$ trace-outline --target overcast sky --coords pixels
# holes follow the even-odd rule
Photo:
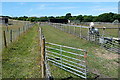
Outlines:
[[[0,13],[1,14],[5,16],[5,15],[10,16],[35,16],[39,17],[44,16],[63,16],[67,13],[71,13],[74,16],[81,15],[79,14],[84,15],[98,15],[104,13],[112,12],[114,13],[118,13],[118,2],[2,2],[2,13]]]

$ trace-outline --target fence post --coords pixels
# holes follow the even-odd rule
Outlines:
[[[90,35],[90,28],[88,28],[88,40],[90,41],[91,40]]]
[[[69,33],[71,33],[70,30],[70,25],[69,28]]]
[[[118,38],[120,38],[120,23],[118,23],[118,29],[119,27],[118,32]]]
[[[41,42],[42,38],[41,40],[42,36],[42,31],[41,27],[39,27],[39,31],[40,35],[39,34],[40,38],[40,48],[41,46],[42,40]]]
[[[75,25],[74,27],[74,36],[75,34]]]
[[[6,36],[5,30],[4,32],[3,30],[4,42],[4,46],[7,48]]]
[[[20,35],[20,27],[19,29],[19,37]]]
[[[103,29],[103,33],[102,37],[104,38],[105,32],[105,28],[106,30],[105,26]]]
[[[10,30],[10,42],[12,42],[12,30]]]
[[[41,45],[42,43],[41,48],[41,66],[42,74],[42,78],[45,78],[46,73],[45,72],[45,38],[43,36],[42,41]]]
[[[80,38],[82,38],[82,26],[81,24],[80,31]]]
[[[24,28],[25,24],[23,27],[23,34],[25,31],[25,26]]]

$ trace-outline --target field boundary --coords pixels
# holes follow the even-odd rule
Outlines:
[[[40,27],[39,29],[40,35],[40,39],[41,55],[41,62],[42,78],[49,78],[49,79],[53,78],[51,74],[50,65],[49,67],[49,62],[58,67],[66,71],[82,78],[86,79],[87,77],[87,51],[85,50],[71,47],[57,44],[51,43],[45,41],[45,38],[42,33],[42,29]],[[74,50],[79,52],[80,53],[76,53],[68,50],[70,50]],[[68,56],[65,54],[74,55],[72,56]],[[79,57],[77,60],[78,55]],[[54,48],[57,47],[59,48]],[[67,49],[67,50],[63,50],[66,49]],[[55,47],[52,47],[53,46]]]
[[[67,33],[72,34],[83,39],[93,42],[99,45],[109,51],[115,52],[116,53],[120,53],[120,38],[110,37],[112,36],[108,36],[104,33],[106,33],[106,29],[111,29],[120,30],[120,28],[116,27],[116,28],[111,27],[113,28],[104,28],[106,27],[100,28],[96,28],[102,30],[101,32],[94,32],[94,33],[91,31],[92,29],[88,27],[84,26],[70,25],[66,24],[54,23],[49,23],[47,24],[55,28],[63,31]],[[118,34],[120,32],[119,30]]]
[[[3,38],[2,43],[2,48],[6,47],[7,48],[9,44],[10,44],[18,39],[23,33],[27,32],[29,28],[33,27],[34,23],[28,23],[26,22],[23,26],[15,29],[8,29],[9,26],[3,26],[3,28],[6,27],[6,29],[2,31],[3,35],[2,38],[3,36],[2,40]]]

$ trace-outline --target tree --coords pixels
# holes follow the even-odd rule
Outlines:
[[[98,20],[101,22],[113,22],[115,20],[113,19],[114,13],[110,13],[112,12],[108,13],[105,13],[98,16]]]
[[[73,16],[68,19],[70,20],[75,20],[76,18],[76,16]]]
[[[113,17],[114,20],[119,20],[120,23],[120,14],[115,14]]]
[[[94,22],[99,22],[98,17],[99,16],[94,16],[93,21]]]
[[[83,19],[83,16],[82,15],[78,15],[76,18],[77,21],[78,19],[81,23]]]
[[[65,19],[65,16],[57,16],[56,19]]]
[[[40,17],[40,21],[43,22],[44,22],[48,21],[48,17],[46,16],[44,17]]]
[[[91,16],[86,16],[86,14],[83,18],[83,22],[92,22],[94,17],[90,15]]]
[[[72,17],[71,14],[72,13],[67,13],[65,17],[65,19],[68,19]]]
[[[51,16],[49,17],[47,18],[49,19],[55,19],[55,17]]]

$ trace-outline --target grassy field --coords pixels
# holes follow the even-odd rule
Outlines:
[[[118,30],[120,29],[109,29],[107,28],[114,27],[118,27],[118,25],[108,24],[100,24],[96,25],[95,23],[95,27],[97,28],[101,27],[99,28],[106,27],[105,32],[104,30],[105,34],[104,32],[105,36],[106,37],[118,37]],[[99,29],[100,35],[104,34],[103,33],[103,29]],[[88,30],[86,31],[81,32],[84,34],[84,33],[87,34]],[[88,26],[89,28],[89,25],[85,25],[81,24],[84,26]],[[80,29],[76,29],[76,31],[78,30]],[[73,32],[73,29],[72,30]]]
[[[3,51],[2,56],[2,78],[41,78],[40,65],[40,60],[39,45],[38,29],[38,27],[36,24],[35,26],[29,29],[27,33],[23,33],[25,34],[23,35],[16,41],[12,44],[9,45],[7,49],[6,47]]]
[[[2,59],[3,60],[2,65],[2,77],[5,78],[41,78],[41,74],[40,67],[41,69],[40,62],[39,43],[38,32],[38,28],[36,24],[34,27],[27,31],[29,32],[23,34],[26,34],[24,35],[23,35],[16,41],[12,44],[11,43],[8,47],[3,50]],[[42,31],[45,37],[47,42],[50,42],[63,45],[74,47],[87,50],[88,52],[88,57],[87,59],[88,63],[87,63],[89,74],[88,72],[88,77],[91,78],[95,77],[95,74],[100,75],[101,78],[107,78],[105,77],[113,78],[117,78],[118,76],[118,69],[119,63],[118,58],[118,54],[113,53],[109,52],[95,44],[91,42],[89,42],[85,40],[75,36],[59,30],[47,25],[43,25],[42,28],[43,29]],[[63,70],[55,66],[50,63],[51,71],[54,78],[66,78],[71,76],[75,78],[79,78],[78,77]]]
[[[80,30],[81,32],[81,33],[83,37],[87,37],[88,35],[88,33],[89,29],[87,28],[83,28],[72,26],[66,26],[68,25],[65,26],[55,25],[60,28],[60,27],[66,32],[68,32],[74,34],[78,36],[80,36]],[[118,37],[119,35],[118,31],[119,33],[119,29],[110,29],[111,26],[114,27],[118,26],[117,27],[119,26],[117,25],[115,25],[108,26],[108,24],[104,25],[106,26],[100,26],[102,27],[97,30],[99,31],[99,33],[101,36],[104,35],[104,37]],[[103,27],[106,27],[106,29],[104,30],[101,28]],[[99,27],[97,26],[95,25],[95,27]],[[82,25],[85,26],[87,25]],[[81,26],[80,24],[79,26]],[[88,25],[87,27],[89,27]],[[107,27],[108,27],[108,28],[107,29]]]
[[[117,78],[118,76],[118,63],[119,65],[118,58],[118,54],[113,53],[109,52],[95,44],[91,42],[89,42],[73,35],[66,33],[60,30],[54,28],[47,25],[43,26],[42,25],[43,32],[47,42],[57,43],[58,44],[74,47],[84,49],[88,51],[88,56],[87,60],[88,62],[87,67],[88,65],[89,72],[91,72],[95,74],[100,75],[101,78],[107,78],[105,77],[113,78]],[[52,65],[51,64],[52,72],[53,76],[56,78],[62,78],[60,77],[65,78],[71,76],[70,74]]]

